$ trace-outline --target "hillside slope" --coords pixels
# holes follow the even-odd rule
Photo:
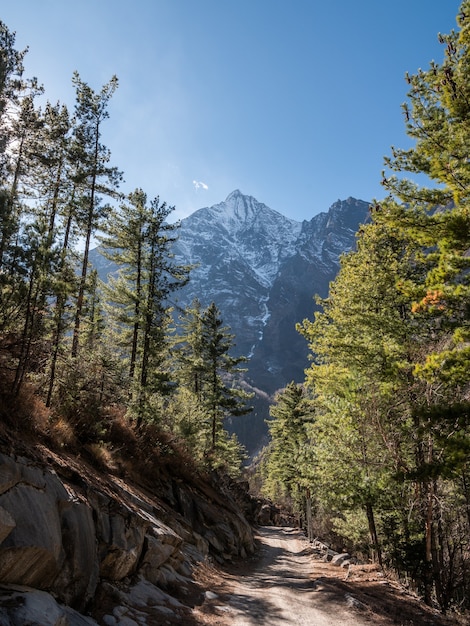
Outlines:
[[[250,499],[238,485],[243,500],[236,502],[232,485],[216,477],[200,475],[188,461],[149,428],[138,441],[129,430],[106,445],[83,445],[80,449],[48,445],[47,434],[12,432],[2,426],[0,434],[0,624],[16,626],[32,623],[44,626],[74,626],[128,623],[144,624],[173,623],[196,624],[192,609],[204,600],[204,590],[197,582],[198,569],[209,562],[223,563],[254,552],[252,529],[242,511],[244,504],[250,509]],[[123,425],[108,423],[109,430],[118,429]]]

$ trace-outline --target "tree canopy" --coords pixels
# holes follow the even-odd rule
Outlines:
[[[206,438],[192,460],[203,469],[221,467],[238,474],[243,454],[235,438],[230,438],[224,429],[225,417],[249,411],[244,402],[247,395],[239,386],[237,364],[244,359],[230,356],[233,340],[215,304],[200,312],[202,351],[197,357],[184,324],[180,330],[172,299],[175,292],[189,280],[190,267],[176,263],[172,250],[180,225],[169,220],[174,208],[158,197],[149,201],[144,190],[137,188],[125,197],[118,189],[123,177],[104,142],[110,102],[119,84],[116,75],[96,91],[76,71],[71,78],[76,93],[73,113],[60,103],[38,106],[38,97],[45,93],[37,81],[24,78],[24,52],[15,51],[15,35],[0,21],[0,366],[4,375],[0,393],[17,398],[29,388],[42,398],[52,420],[68,420],[82,442],[99,441],[110,412],[120,410],[138,432],[150,424],[177,437],[178,445],[189,451],[201,423]],[[196,411],[192,411],[193,389],[187,387],[189,360],[184,367],[174,341],[177,334],[185,336],[193,369],[198,361],[201,375]],[[115,274],[101,280],[90,261],[91,246],[98,238],[104,255],[117,268]],[[194,424],[179,428],[190,414]]]
[[[408,101],[403,105],[407,132],[414,144],[408,149],[392,148],[383,176],[386,198],[371,202],[369,221],[358,232],[356,249],[342,258],[340,271],[314,320],[305,320],[297,326],[308,342],[313,362],[306,372],[306,387],[315,418],[309,430],[313,470],[300,461],[293,470],[309,478],[318,509],[327,512],[337,530],[359,542],[358,513],[362,513],[362,541],[376,558],[411,576],[429,604],[436,599],[444,610],[464,594],[470,563],[465,554],[469,534],[470,390],[470,297],[470,175],[468,156],[470,141],[470,2],[464,1],[457,19],[459,30],[438,37],[444,48],[444,60],[405,78],[409,85]],[[284,396],[280,396],[270,429],[273,437],[268,459],[269,481],[280,475],[278,454],[288,430],[282,427]],[[293,493],[290,476],[282,476],[284,488]],[[297,418],[292,413],[289,424],[292,429]]]

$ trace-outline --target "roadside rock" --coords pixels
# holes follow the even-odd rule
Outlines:
[[[97,626],[97,621],[82,615],[69,607],[59,605],[49,593],[31,588],[15,586],[0,586],[0,624],[7,626],[23,626],[27,624],[45,626]]]
[[[171,489],[162,489],[166,498],[112,476],[95,481],[78,467],[57,473],[51,468],[29,459],[0,454],[0,597],[0,624],[4,626],[30,623],[45,626],[80,626],[97,623],[79,613],[92,612],[98,598],[113,598],[114,605],[106,614],[106,623],[124,624],[127,618],[138,624],[146,622],[134,610],[140,604],[154,615],[159,607],[161,614],[181,609],[179,601],[172,597],[170,589],[178,587],[181,593],[191,583],[192,571],[196,563],[211,557],[220,562],[253,553],[254,545],[251,527],[228,496],[201,482],[190,485],[174,480]],[[121,617],[112,611],[119,606],[126,608]]]
[[[336,554],[332,557],[331,562],[334,565],[341,566],[344,562],[349,561],[351,561],[352,557],[347,553],[339,553],[341,554]]]
[[[11,532],[15,527],[15,521],[8,512],[4,509],[0,507],[0,543],[4,541],[4,540]]]

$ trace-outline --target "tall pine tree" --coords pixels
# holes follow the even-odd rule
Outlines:
[[[168,329],[171,318],[171,308],[170,298],[173,292],[185,284],[189,275],[189,268],[175,263],[171,249],[180,224],[170,223],[166,220],[174,209],[156,198],[148,204],[146,194],[138,188],[113,214],[102,240],[104,255],[119,266],[117,277],[111,277],[105,289],[106,297],[112,308],[111,317],[116,325],[116,342],[128,365],[128,374],[132,398],[136,408],[139,425],[146,415],[145,407],[152,394],[166,393],[170,376],[167,363],[169,344]]]
[[[80,209],[79,222],[84,243],[79,289],[77,298],[72,347],[72,357],[78,356],[80,332],[86,289],[88,270],[88,259],[92,235],[101,228],[105,216],[109,210],[108,205],[102,203],[104,198],[116,198],[118,194],[117,189],[122,176],[116,167],[109,166],[110,152],[101,142],[103,122],[109,117],[108,108],[109,102],[118,85],[117,77],[113,76],[98,94],[80,78],[76,71],[73,76],[73,81],[76,91],[76,101],[73,136],[73,157],[76,167],[74,178],[77,188],[77,198]]]

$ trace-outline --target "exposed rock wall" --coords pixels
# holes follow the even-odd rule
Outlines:
[[[204,308],[214,301],[220,310],[223,319],[236,337],[235,355],[250,356],[244,378],[255,393],[253,413],[227,421],[226,428],[235,434],[251,456],[255,456],[268,441],[268,430],[265,421],[269,416],[269,398],[291,381],[303,382],[305,368],[309,366],[307,341],[296,331],[296,324],[307,318],[311,320],[317,307],[314,296],[327,297],[330,283],[336,276],[340,266],[340,255],[354,248],[358,227],[369,219],[369,202],[351,198],[336,201],[326,212],[317,213],[308,221],[298,222],[284,216],[252,197],[235,190],[221,203],[200,209],[182,220],[178,236],[172,248],[177,263],[192,265],[191,279],[178,293],[178,310],[186,307],[197,297]],[[90,252],[90,261],[104,281],[118,269],[102,256],[99,246]]]
[[[118,624],[131,617],[137,594],[140,613],[145,616],[150,611],[184,611],[184,607],[170,595],[171,587],[190,585],[193,566],[211,556],[220,561],[253,553],[254,546],[251,527],[226,494],[222,497],[208,485],[189,485],[181,480],[170,479],[166,500],[115,477],[93,484],[75,472],[70,473],[76,480],[68,480],[49,467],[23,457],[16,458],[0,453],[0,622],[2,626],[30,623],[59,626],[100,623]],[[109,598],[109,615],[101,615],[104,621],[98,622],[84,615],[95,610],[97,596]],[[160,623],[145,620],[133,614],[134,623]]]

